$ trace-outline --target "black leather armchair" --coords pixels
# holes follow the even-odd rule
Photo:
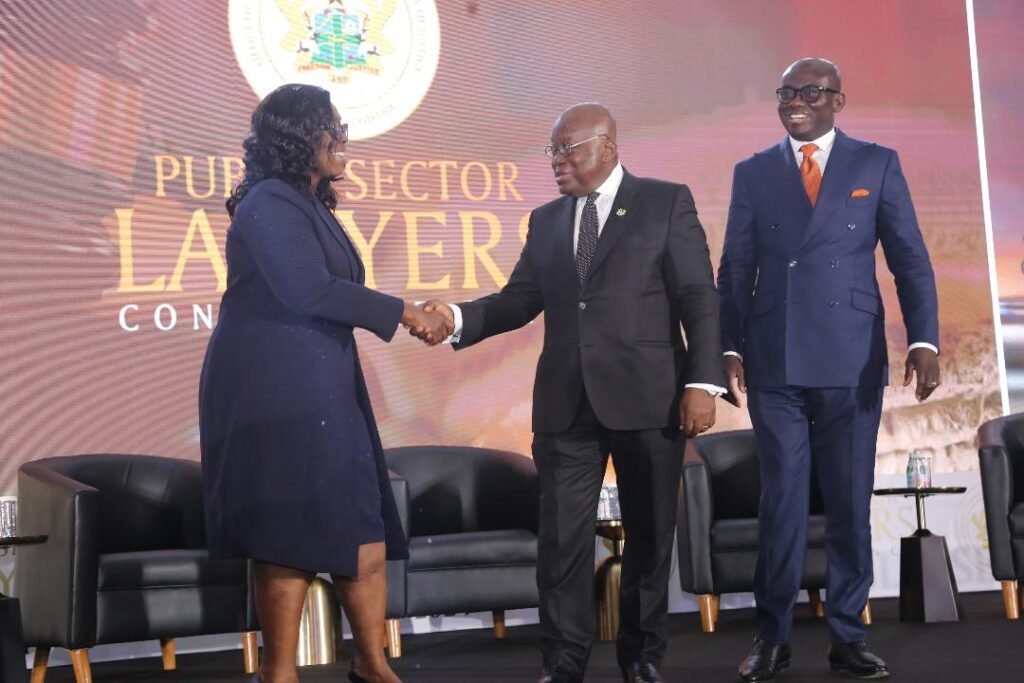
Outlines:
[[[980,473],[986,519],[992,574],[1002,585],[1005,612],[1008,619],[1019,619],[1024,597],[1019,588],[1024,578],[1024,414],[1016,414],[988,421],[979,428],[979,449]]]
[[[407,511],[401,510],[404,500],[398,499],[400,511],[408,523],[410,557],[404,576],[404,608],[401,616],[407,617],[487,611],[493,612],[495,637],[504,637],[504,610],[535,607],[539,604],[536,579],[539,490],[536,469],[531,459],[511,452],[480,448],[443,446],[421,446],[385,449],[386,465],[408,483]],[[397,589],[395,577],[389,572],[389,593]]]
[[[698,595],[703,632],[714,632],[720,599],[721,594],[752,591],[758,548],[758,510],[760,494],[760,477],[757,445],[752,429],[701,436],[688,441],[684,460],[677,526],[677,545],[681,590]],[[824,616],[819,590],[825,587],[826,568],[824,508],[819,488],[812,472],[808,548],[801,587],[807,590],[815,615]],[[867,609],[864,618],[869,620]]]
[[[257,667],[256,619],[247,560],[211,560],[206,550],[200,466],[197,462],[150,456],[101,454],[49,458],[28,462],[19,469],[19,532],[49,535],[47,543],[20,548],[16,556],[17,594],[20,599],[26,645],[37,647],[32,681],[42,682],[51,646],[69,649],[77,682],[91,681],[88,648],[100,644],[160,639],[165,670],[175,668],[174,637],[242,632],[246,671],[252,673]]]

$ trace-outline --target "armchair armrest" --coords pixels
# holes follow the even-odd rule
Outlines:
[[[1009,455],[1002,445],[983,445],[979,450],[980,474],[985,511],[991,563],[993,575],[996,580],[1016,580],[1016,575],[1013,565],[1011,532],[1009,524],[1009,515],[1014,498],[1013,483],[1013,473]]]
[[[20,548],[16,555],[16,592],[21,604],[25,640],[28,645],[53,646],[75,649],[94,646],[96,637],[96,620],[99,500],[97,490],[61,474],[36,461],[27,463],[20,468],[18,480],[19,502],[19,532],[28,535],[47,534],[46,543]]]
[[[386,615],[388,619],[405,617],[407,600],[407,581],[408,559],[387,561],[386,568],[387,592]],[[389,470],[389,479],[402,527],[407,539],[409,535],[409,518],[410,499],[408,483],[401,475]]]
[[[409,534],[409,520],[410,496],[408,483],[406,479],[392,470],[388,470],[389,479],[402,527],[407,539]]]
[[[710,469],[689,440],[685,452],[679,498],[677,528],[677,546],[681,587],[688,592],[700,595],[714,593],[714,588],[711,565],[711,527],[713,520],[713,497]]]

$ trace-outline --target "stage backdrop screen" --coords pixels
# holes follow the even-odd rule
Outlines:
[[[848,104],[837,120],[845,133],[898,148],[938,278],[944,383],[931,401],[919,405],[902,385],[906,338],[892,281],[879,254],[892,373],[879,445],[879,473],[897,472],[911,447],[926,448],[939,472],[976,468],[975,429],[1001,410],[967,20],[964,0],[765,2],[702,0],[619,3],[464,0],[259,0],[160,2],[145,0],[9,0],[0,4],[0,493],[14,493],[17,467],[33,458],[76,453],[117,452],[198,458],[197,380],[226,279],[224,200],[241,175],[241,146],[252,110],[263,95],[284,82],[303,81],[326,86],[351,129],[350,162],[337,215],[363,256],[369,286],[408,299],[468,300],[502,287],[519,255],[530,209],[557,196],[544,150],[556,114],[576,101],[602,101],[617,115],[621,161],[631,173],[686,183],[692,189],[716,265],[721,253],[734,163],[782,139],[774,93],[782,69],[797,57],[822,54],[840,64]],[[401,332],[389,345],[360,332],[360,350],[385,446],[442,443],[498,447],[529,454],[532,378],[543,336],[542,318],[527,327],[457,354],[446,348],[429,349]],[[748,426],[746,413],[721,404],[718,430]]]

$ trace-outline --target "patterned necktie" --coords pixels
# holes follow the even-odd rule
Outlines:
[[[592,258],[596,250],[598,239],[598,217],[596,209],[596,198],[600,196],[598,192],[593,192],[588,195],[583,209],[579,232],[575,263],[578,283],[580,290],[584,287]]]
[[[800,147],[803,157],[800,167],[800,171],[804,187],[813,208],[816,203],[818,196],[822,179],[821,173],[818,165],[812,158],[813,154],[819,147],[811,142]]]

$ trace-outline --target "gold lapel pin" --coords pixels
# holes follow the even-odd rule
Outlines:
[[[616,215],[619,217],[625,216],[627,212],[628,211],[624,208],[620,208],[616,211]]]

